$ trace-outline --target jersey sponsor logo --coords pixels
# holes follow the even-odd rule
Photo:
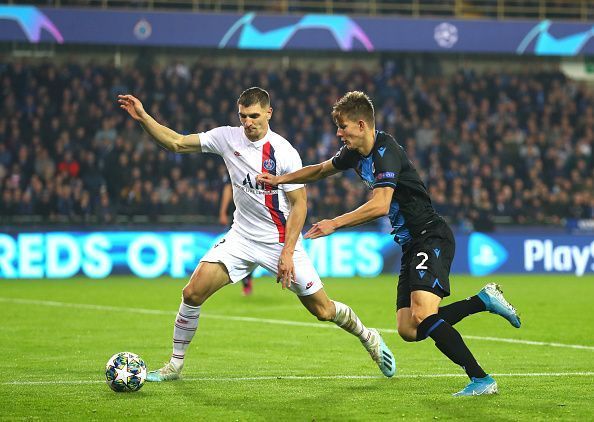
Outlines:
[[[395,173],[393,172],[382,172],[384,173],[380,173],[376,176],[376,180],[379,180],[393,178],[395,177]]]
[[[474,233],[469,236],[468,255],[468,259],[471,275],[482,276],[492,273],[504,264],[508,258],[508,252],[501,244],[494,239],[486,235],[479,233]]]
[[[378,147],[378,152],[381,157],[383,157],[385,152],[386,148],[387,147],[383,146],[379,148]]]
[[[273,195],[278,194],[278,189],[269,189],[271,190],[255,187],[257,188],[252,188],[245,185],[241,185],[237,183],[234,183],[234,186],[242,190],[247,193],[251,193],[259,195]]]
[[[265,159],[262,164],[264,169],[268,170],[266,171],[273,171],[271,170],[275,169],[275,162],[271,159]]]

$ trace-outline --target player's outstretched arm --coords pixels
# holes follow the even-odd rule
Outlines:
[[[389,187],[374,188],[372,198],[367,202],[353,211],[338,216],[331,220],[323,220],[314,224],[303,237],[313,239],[329,235],[338,229],[344,227],[352,227],[372,221],[389,213],[390,206],[394,189]]]
[[[316,181],[337,173],[341,171],[333,166],[331,159],[324,162],[317,164],[304,167],[294,172],[282,175],[276,176],[267,173],[261,174],[257,176],[257,182],[264,183],[275,186],[282,184],[291,184],[306,183]]]
[[[182,153],[201,152],[200,137],[196,134],[186,135],[182,135],[174,131],[159,123],[146,112],[141,102],[137,98],[129,94],[124,95],[118,95],[118,102],[121,108],[125,110],[134,120],[138,121],[146,132],[161,146],[170,151],[178,153]]]
[[[289,216],[287,220],[285,234],[285,243],[279,259],[277,278],[277,282],[281,282],[283,288],[290,287],[291,283],[295,278],[295,270],[293,260],[294,249],[304,224],[307,212],[307,198],[305,188],[301,188],[286,193],[288,199],[291,205]]]

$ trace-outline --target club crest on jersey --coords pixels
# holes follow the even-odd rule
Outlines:
[[[266,159],[263,163],[263,168],[268,171],[272,171],[275,167],[275,162],[271,159]]]

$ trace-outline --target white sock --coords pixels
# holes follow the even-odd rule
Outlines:
[[[186,304],[182,301],[179,308],[174,325],[173,340],[173,351],[170,362],[174,364],[176,368],[180,370],[183,367],[185,354],[188,347],[197,330],[200,311],[200,306],[191,306]]]
[[[370,340],[371,331],[365,327],[353,310],[348,306],[342,303],[333,300],[336,310],[336,314],[332,321],[346,331],[358,337],[361,342],[365,343]]]

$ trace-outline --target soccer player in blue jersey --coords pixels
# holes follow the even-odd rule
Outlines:
[[[498,285],[489,282],[476,296],[440,307],[441,300],[450,295],[449,273],[455,250],[454,235],[446,222],[434,209],[426,188],[402,147],[389,134],[376,130],[373,104],[367,95],[354,90],[346,94],[334,104],[332,116],[338,128],[337,133],[344,144],[335,156],[327,161],[286,174],[261,174],[258,181],[273,185],[312,182],[352,168],[373,192],[371,199],[353,211],[314,224],[304,237],[313,239],[329,235],[341,228],[357,226],[388,214],[392,227],[395,241],[402,246],[401,271],[399,277],[396,302],[398,332],[405,341],[421,341],[429,337],[433,339],[437,348],[453,362],[463,367],[471,382],[455,396],[470,396],[496,393],[498,389],[496,381],[482,369],[464,342],[460,334],[453,326],[468,315],[484,311],[502,315],[516,328],[520,328],[520,320],[514,307],[506,301]]]

